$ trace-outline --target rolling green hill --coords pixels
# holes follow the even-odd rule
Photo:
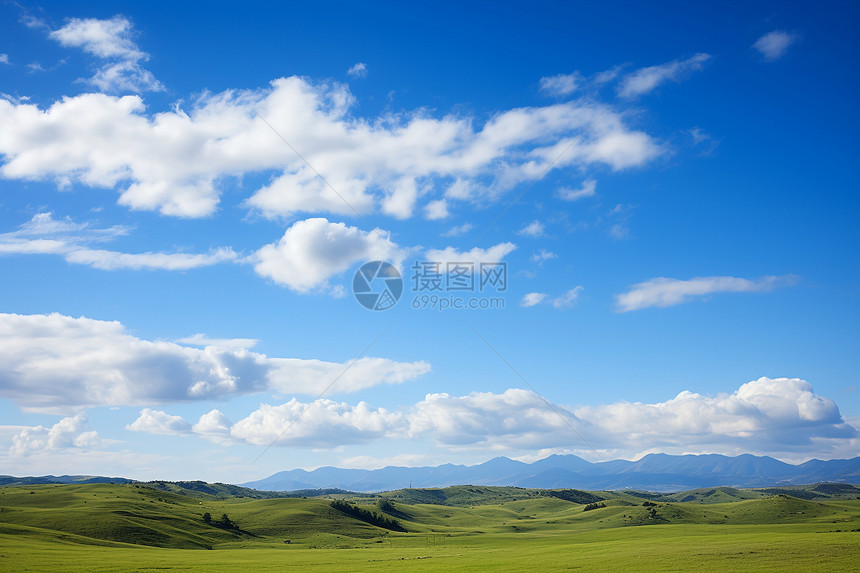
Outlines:
[[[217,567],[222,571],[308,569],[356,571],[392,567],[405,560],[416,569],[515,570],[537,567],[553,569],[592,564],[596,568],[634,567],[724,569],[727,558],[744,570],[769,569],[781,563],[813,570],[847,570],[860,559],[860,500],[844,485],[792,486],[802,497],[785,494],[786,489],[742,490],[718,488],[644,497],[633,492],[590,492],[473,486],[392,491],[381,496],[335,495],[365,510],[402,529],[379,527],[333,507],[329,497],[254,498],[250,496],[228,497],[217,486],[208,494],[195,481],[190,488],[174,484],[176,492],[140,484],[91,484],[0,486],[0,571],[103,570],[170,568],[194,571]],[[218,523],[226,513],[232,528]]]

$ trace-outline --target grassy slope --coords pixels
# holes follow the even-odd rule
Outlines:
[[[585,568],[684,570],[744,570],[771,569],[850,570],[860,559],[860,500],[813,501],[782,495],[722,503],[684,503],[656,501],[654,506],[642,506],[642,499],[626,494],[606,495],[606,507],[583,512],[583,505],[517,488],[447,488],[446,498],[456,500],[461,505],[409,504],[396,501],[393,514],[410,533],[397,534],[357,521],[331,509],[326,499],[226,499],[180,495],[137,485],[47,485],[0,488],[0,571],[94,571],[170,569],[178,570],[263,571],[316,568],[332,571],[353,571],[402,568],[407,560],[411,570],[504,570]],[[248,534],[232,532],[205,525],[200,516],[208,510],[216,520],[224,512]],[[712,493],[702,490],[702,498],[733,497],[731,492]],[[212,547],[216,551],[184,551]]]

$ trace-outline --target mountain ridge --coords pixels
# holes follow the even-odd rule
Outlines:
[[[654,491],[676,491],[706,487],[730,486],[739,487],[762,487],[820,482],[851,483],[860,482],[860,458],[825,460],[810,460],[801,464],[793,465],[768,456],[704,454],[675,455],[654,453],[635,461],[615,460],[593,463],[571,454],[550,456],[531,463],[524,463],[501,456],[472,466],[450,464],[416,467],[388,466],[373,470],[341,468],[327,466],[311,470],[284,470],[262,479],[238,484],[245,487],[275,491],[337,487],[354,491],[385,491],[409,487],[442,487],[465,484],[541,488],[571,488],[591,490],[638,489]]]

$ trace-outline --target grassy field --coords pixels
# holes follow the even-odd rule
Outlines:
[[[562,498],[540,490],[463,486],[441,490],[405,490],[385,494],[394,504],[386,513],[408,531],[403,533],[377,527],[333,509],[326,498],[266,499],[199,497],[137,485],[92,484],[88,485],[39,485],[0,488],[0,571],[251,571],[318,570],[322,571],[435,570],[481,571],[566,570],[752,571],[779,570],[850,571],[860,563],[860,501],[848,491],[813,492],[812,485],[794,492],[809,499],[761,490],[699,490],[664,497],[689,501],[646,500],[632,492],[561,492]],[[202,520],[206,511],[215,519],[226,513],[239,529],[217,527]],[[564,499],[581,495],[588,500],[602,498],[596,509]],[[358,498],[366,509],[382,513],[365,498]]]

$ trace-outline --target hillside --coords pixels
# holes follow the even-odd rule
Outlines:
[[[298,571],[400,571],[407,567],[418,570],[520,571],[530,569],[632,569],[724,571],[728,559],[740,570],[787,570],[849,571],[860,557],[860,500],[844,484],[821,484],[793,488],[807,496],[826,496],[819,501],[764,490],[713,489],[682,492],[674,495],[619,492],[532,489],[480,486],[396,490],[377,496],[354,494],[326,497],[252,498],[248,496],[223,498],[201,492],[199,486],[177,493],[139,484],[43,484],[0,487],[0,571],[63,571],[166,570],[239,572]]]

